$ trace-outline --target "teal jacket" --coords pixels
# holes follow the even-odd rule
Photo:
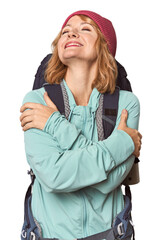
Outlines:
[[[126,132],[117,129],[120,119],[122,109],[127,109],[128,113],[127,126],[133,128],[138,129],[140,107],[138,99],[133,93],[120,89],[118,114],[115,128],[110,137],[102,141],[98,141],[97,127],[95,120],[95,113],[99,105],[99,100],[101,93],[94,87],[87,106],[76,105],[75,100],[71,91],[64,80],[63,81],[69,98],[69,102],[71,111],[68,120],[59,112],[55,112],[49,117],[43,130],[33,128],[24,132],[25,148],[27,160],[36,177],[32,191],[32,211],[35,218],[39,223],[42,229],[43,237],[50,238],[59,238],[69,240],[86,237],[90,235],[110,229],[114,218],[124,207],[123,194],[122,196],[121,184],[129,172],[133,164],[135,157],[132,153],[134,152],[134,144],[131,138]],[[24,97],[23,103],[28,102],[40,103],[46,105],[43,96],[45,90],[43,87],[39,89],[31,91]]]

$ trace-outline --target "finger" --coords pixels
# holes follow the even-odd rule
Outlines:
[[[123,109],[121,115],[120,124],[127,125],[127,121],[128,113],[126,109]]]
[[[41,108],[45,105],[43,105],[38,103],[26,102],[28,103],[23,104],[20,109],[20,112],[22,112],[26,110],[27,109]]]
[[[28,116],[24,118],[23,119],[21,122],[21,126],[24,127],[27,123],[32,122],[33,118],[32,116]]]
[[[127,121],[128,113],[126,109],[123,109],[122,111],[121,118],[123,121]]]
[[[21,121],[26,117],[32,115],[33,115],[34,111],[35,110],[27,110],[23,112],[20,116],[20,121]]]
[[[26,124],[22,129],[24,131],[26,131],[32,128],[34,128],[33,122],[30,122]]]
[[[141,136],[140,132],[138,132],[139,137],[142,139],[142,134]]]
[[[46,91],[44,94],[44,99],[47,105],[48,106],[52,108],[56,107],[55,106],[55,105],[48,95],[48,94]]]
[[[31,102],[26,102],[28,103],[23,104],[20,109],[20,112],[24,112],[26,109],[30,109],[34,108],[34,104]]]
[[[140,154],[140,151],[137,151],[134,153],[135,157],[139,158]]]
[[[140,143],[142,146],[142,142],[140,138]]]

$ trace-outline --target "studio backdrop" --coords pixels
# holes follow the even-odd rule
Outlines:
[[[161,147],[162,143],[161,138],[162,134],[161,125],[161,110],[162,96],[161,89],[162,85],[161,66],[162,44],[161,21],[162,23],[160,1],[139,1],[119,0],[111,1],[107,0],[99,1],[77,1],[71,0],[67,1],[41,0],[16,1],[7,0],[0,3],[0,13],[1,35],[0,40],[1,92],[0,96],[1,106],[1,115],[0,119],[1,123],[1,165],[0,180],[1,188],[0,208],[1,218],[1,239],[12,239],[16,240],[20,239],[20,234],[23,221],[23,215],[24,207],[23,203],[26,190],[30,182],[30,177],[26,174],[29,167],[26,161],[24,145],[24,138],[19,119],[20,115],[20,109],[24,96],[32,89],[35,73],[41,61],[47,54],[51,53],[51,44],[57,35],[66,17],[73,12],[79,10],[90,10],[96,12],[112,21],[117,35],[117,45],[116,58],[125,68],[132,86],[133,91],[140,101],[141,111],[139,127],[139,131],[143,135],[140,159],[140,184],[132,186],[133,208],[133,218],[136,234],[136,239],[141,240],[146,239],[150,240],[159,238],[161,226],[161,219],[160,214],[162,213],[161,200],[161,178],[162,160]]]

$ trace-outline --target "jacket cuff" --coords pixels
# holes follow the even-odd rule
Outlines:
[[[53,136],[54,134],[54,130],[60,118],[61,116],[62,118],[62,114],[58,111],[55,112],[54,111],[48,119],[43,129],[43,131],[48,133]]]

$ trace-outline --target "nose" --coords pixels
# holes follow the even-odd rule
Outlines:
[[[78,38],[79,36],[79,34],[75,31],[69,31],[68,33],[68,37],[71,38],[71,37]]]

